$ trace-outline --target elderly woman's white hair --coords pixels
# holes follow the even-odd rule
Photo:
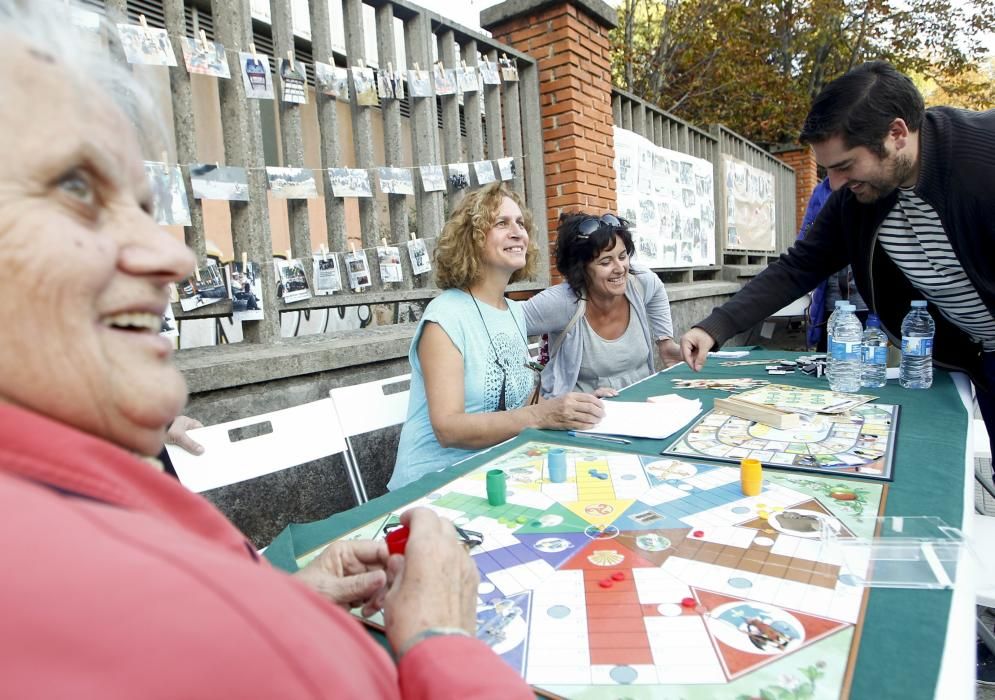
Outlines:
[[[68,3],[55,0],[0,0],[0,36],[13,36],[39,53],[50,57],[72,74],[81,90],[97,89],[105,93],[136,128],[141,146],[147,155],[158,155],[168,140],[160,107],[132,72],[130,65],[125,62],[116,26],[112,19],[74,2]],[[92,13],[100,19],[97,29],[81,27],[72,19],[75,12]],[[0,67],[0,96],[3,92],[4,72]]]

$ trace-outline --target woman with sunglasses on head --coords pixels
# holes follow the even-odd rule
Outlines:
[[[567,392],[553,400],[539,401],[535,370],[529,361],[524,316],[519,302],[504,298],[507,285],[532,275],[539,250],[530,237],[531,217],[518,196],[499,182],[467,194],[444,227],[433,254],[436,282],[443,292],[427,306],[413,338],[409,358],[412,367],[411,392],[407,419],[402,429],[394,471],[387,488],[394,490],[426,474],[445,468],[477,451],[518,435],[524,428],[582,429],[594,426],[605,415],[600,400],[590,394]]]
[[[524,305],[528,335],[549,334],[550,356],[541,378],[542,397],[553,397],[574,391],[591,393],[600,397],[614,396],[621,389],[652,374],[655,369],[655,352],[665,367],[680,362],[680,346],[674,341],[669,302],[663,283],[651,270],[633,268],[629,263],[635,248],[627,221],[608,213],[599,218],[582,212],[561,215],[556,250],[556,266],[565,281],[529,299]]]

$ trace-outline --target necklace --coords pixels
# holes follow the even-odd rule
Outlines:
[[[507,370],[500,362],[500,358],[477,300],[468,287],[467,292],[473,301],[485,331],[494,356],[494,361],[501,371],[503,376],[500,399],[498,405],[498,410],[507,410],[506,393]],[[539,393],[538,389],[539,375],[543,368],[543,364],[529,360],[523,365],[535,373],[534,388],[530,401],[530,405],[538,404]],[[527,357],[528,355],[528,344],[523,332],[512,314],[513,324],[522,338]]]

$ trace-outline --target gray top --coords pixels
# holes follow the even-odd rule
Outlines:
[[[597,388],[606,387],[620,390],[650,375],[652,370],[645,363],[644,336],[634,313],[630,313],[629,323],[622,335],[613,340],[604,339],[594,330],[585,318],[578,321],[581,331],[584,349],[575,391],[593,393]]]
[[[655,370],[655,344],[657,340],[673,337],[673,333],[669,301],[663,284],[653,271],[632,266],[625,293],[643,335],[646,364],[649,374]],[[534,296],[523,304],[528,335],[549,334],[550,348],[554,347],[560,334],[567,326],[577,311],[579,302],[567,283],[561,283]],[[576,385],[584,352],[580,323],[576,323],[565,335],[559,347],[550,359],[541,375],[541,390],[544,397],[556,397],[572,391]]]

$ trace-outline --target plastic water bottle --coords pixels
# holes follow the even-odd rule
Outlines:
[[[862,351],[861,382],[863,387],[869,387],[873,388],[885,386],[886,380],[887,349],[889,344],[888,338],[881,328],[879,318],[874,314],[869,314],[865,331],[863,332]]]
[[[849,393],[858,392],[861,386],[861,351],[863,328],[855,313],[855,305],[846,304],[840,307],[834,326],[827,372],[830,386],[833,391]]]
[[[921,300],[912,301],[910,311],[902,322],[902,352],[899,377],[900,384],[903,388],[914,389],[928,389],[932,383],[932,352],[935,323],[926,308],[928,302]]]
[[[835,301],[834,309],[827,320],[826,324],[827,354],[827,360],[831,353],[832,349],[835,324],[839,317],[841,308],[848,303],[845,299],[840,299]],[[833,370],[832,364],[827,362],[825,373],[827,378],[831,381]]]

